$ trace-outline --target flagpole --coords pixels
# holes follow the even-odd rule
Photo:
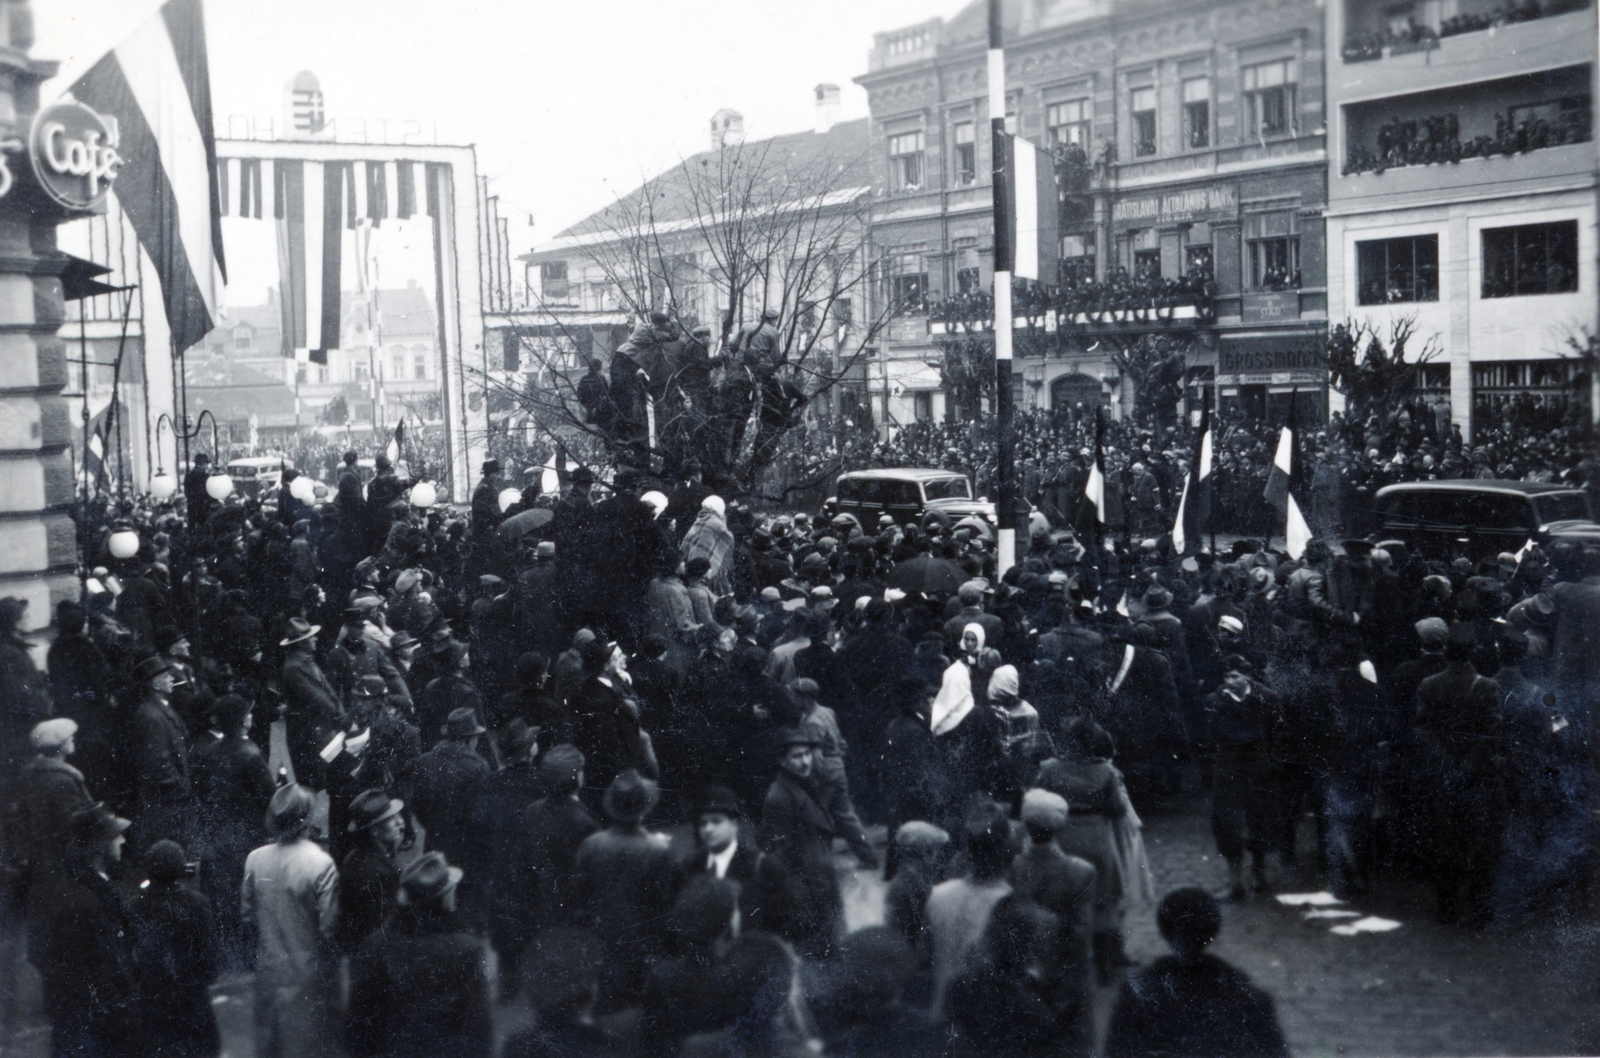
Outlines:
[[[1013,422],[1012,379],[1013,369],[1012,276],[1014,265],[1014,250],[1010,219],[1011,205],[1007,191],[1009,143],[1005,126],[1006,108],[1005,67],[1002,33],[1001,0],[987,0],[988,30],[987,74],[992,147],[992,186],[995,269],[993,285],[995,354],[996,360],[997,476],[998,575],[1003,576],[1016,561],[1016,504],[1013,459]]]

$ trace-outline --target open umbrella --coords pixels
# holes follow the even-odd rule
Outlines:
[[[504,520],[499,527],[499,533],[508,540],[515,540],[547,524],[553,519],[554,510],[536,507],[519,513]]]
[[[969,577],[965,571],[954,562],[929,555],[922,555],[899,563],[889,572],[886,582],[889,587],[898,588],[908,593],[921,593],[925,595],[942,595],[954,594]]]

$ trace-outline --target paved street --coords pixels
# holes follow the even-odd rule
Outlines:
[[[1242,969],[1273,995],[1293,1054],[1302,1056],[1545,1055],[1595,1053],[1600,1040],[1583,1028],[1595,1003],[1587,967],[1595,930],[1545,917],[1475,934],[1433,922],[1430,894],[1419,884],[1392,880],[1376,895],[1349,909],[1401,922],[1393,932],[1338,936],[1329,927],[1350,919],[1309,919],[1271,897],[1226,907],[1224,930],[1213,951]],[[1145,838],[1158,893],[1195,883],[1221,895],[1226,889],[1226,867],[1213,851],[1203,799],[1145,813]],[[229,1058],[253,1058],[248,990],[241,978],[216,988],[216,1008]],[[855,870],[853,857],[840,855],[839,868],[851,929],[881,921],[883,884],[879,873]],[[1130,915],[1129,954],[1143,963],[1166,952],[1154,925],[1154,908],[1144,908]],[[41,1058],[48,1053],[43,1025],[30,1017],[2,1054],[7,1058]],[[515,1004],[503,1004],[498,1019],[502,1035],[525,1023],[529,1013]],[[1313,877],[1289,874],[1279,880],[1280,892],[1311,892],[1321,888]],[[1116,992],[1100,990],[1097,1017],[1102,1033]],[[28,983],[23,994],[37,998],[36,987]]]

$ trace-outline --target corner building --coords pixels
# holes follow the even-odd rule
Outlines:
[[[1038,342],[1018,343],[1015,390],[1018,408],[1054,408],[1101,400],[1117,414],[1132,407],[1131,381],[1120,377],[1106,352],[1150,334],[1185,352],[1190,398],[1213,384],[1224,407],[1236,401],[1255,414],[1282,416],[1296,391],[1307,413],[1321,412],[1327,376],[1313,350],[1328,319],[1322,212],[1326,205],[1327,159],[1322,75],[1324,10],[1315,0],[1197,1],[1179,5],[1153,0],[1011,0],[1003,6],[1009,125],[1021,136],[1062,156],[1070,144],[1085,150],[1089,172],[1063,213],[1062,280],[1159,288],[1163,282],[1186,279],[1198,291],[1171,313],[1081,313]],[[867,73],[856,79],[869,92],[875,185],[874,242],[885,268],[884,295],[900,308],[878,364],[888,416],[899,422],[954,414],[940,388],[937,347],[923,305],[993,284],[985,3],[979,0],[948,22],[939,19],[877,35]]]
[[[1436,0],[1397,4],[1381,0],[1328,0],[1330,147],[1332,156],[1327,217],[1329,317],[1367,322],[1386,333],[1396,317],[1414,317],[1419,338],[1436,337],[1443,354],[1423,370],[1427,400],[1448,405],[1449,417],[1468,436],[1532,404],[1559,416],[1596,412],[1592,386],[1568,339],[1594,333],[1597,321],[1596,156],[1591,113],[1597,46],[1596,12],[1591,0],[1543,0],[1513,5],[1491,0]]]

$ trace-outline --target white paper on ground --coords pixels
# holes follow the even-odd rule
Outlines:
[[[1307,919],[1328,919],[1361,918],[1361,912],[1342,909],[1322,909],[1320,910],[1308,910],[1303,913],[1303,917]]]
[[[1365,932],[1385,932],[1400,928],[1402,923],[1374,916],[1369,916],[1360,919],[1355,922],[1331,927],[1331,932],[1344,936],[1351,936]]]
[[[1328,892],[1311,893],[1277,894],[1276,899],[1285,906],[1324,906],[1345,903]]]

